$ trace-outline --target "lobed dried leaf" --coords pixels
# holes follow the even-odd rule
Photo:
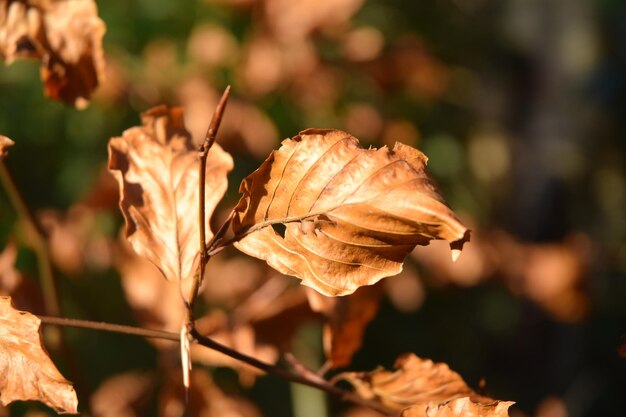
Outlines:
[[[461,398],[457,398],[443,404],[430,405],[425,408],[421,406],[411,407],[403,411],[401,417],[509,417],[508,409],[512,404],[512,402],[502,402],[496,401],[490,404],[482,404],[473,402],[468,396]]]
[[[120,207],[126,221],[126,236],[135,252],[145,257],[158,267],[168,280],[179,280],[192,277],[199,257],[198,249],[199,231],[197,220],[197,212],[199,169],[199,156],[192,144],[191,137],[184,125],[182,109],[157,106],[142,114],[143,126],[126,130],[122,137],[112,138],[109,143],[109,169],[117,179],[120,189]],[[206,169],[206,239],[212,238],[209,221],[211,215],[227,188],[227,174],[233,167],[232,158],[215,143],[208,154]]]
[[[51,407],[59,413],[68,413],[77,414],[77,396],[70,382],[64,379],[54,365],[43,347],[39,331],[40,321],[37,317],[27,312],[15,310],[12,306],[10,297],[0,297],[0,403],[6,405],[17,400],[34,400],[42,402]]]
[[[0,55],[9,64],[20,58],[41,58],[41,77],[44,83],[46,95],[53,99],[81,108],[86,106],[93,91],[103,79],[104,71],[104,59],[102,47],[102,39],[106,29],[104,24],[98,16],[96,4],[93,0],[2,0],[0,4]]]
[[[507,409],[514,403],[494,400],[477,394],[469,388],[460,376],[443,363],[435,363],[427,359],[422,359],[413,354],[404,354],[397,359],[395,365],[396,371],[388,371],[381,368],[370,372],[348,372],[337,375],[334,381],[345,380],[354,386],[358,395],[364,398],[376,400],[389,407],[398,411],[403,410],[402,417],[466,417],[470,416],[493,417],[508,417]]]
[[[455,256],[469,238],[469,231],[442,201],[426,172],[426,156],[414,148],[398,143],[391,149],[361,149],[357,139],[345,132],[334,130],[309,129],[290,139],[285,140],[279,150],[272,153],[260,167],[242,182],[240,190],[243,194],[236,208],[232,228],[237,240],[234,245],[244,252],[263,260],[282,273],[300,278],[302,283],[327,296],[348,295],[363,285],[371,285],[383,278],[399,273],[406,255],[417,245],[426,245],[433,239],[446,239],[450,244]],[[283,236],[273,228],[282,223],[287,227]]]

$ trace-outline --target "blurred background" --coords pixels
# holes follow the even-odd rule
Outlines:
[[[446,244],[416,248],[400,277],[383,280],[379,312],[365,330],[363,346],[346,369],[363,370],[392,366],[396,357],[406,351],[449,364],[476,390],[480,383],[493,398],[516,401],[510,416],[563,417],[624,416],[622,401],[626,392],[626,144],[626,3],[619,0],[449,0],[411,1],[355,0],[179,0],[111,0],[97,3],[105,25],[106,78],[87,109],[79,111],[44,98],[37,61],[22,61],[0,68],[0,132],[17,142],[5,161],[28,205],[46,230],[64,316],[176,329],[181,317],[177,287],[167,287],[151,268],[133,259],[118,239],[122,220],[117,208],[117,186],[106,173],[107,140],[140,123],[139,113],[159,103],[184,107],[187,126],[196,141],[202,140],[217,100],[227,84],[233,89],[218,141],[236,160],[228,193],[215,219],[223,218],[238,199],[237,185],[283,140],[308,127],[343,129],[360,139],[364,146],[391,146],[398,141],[417,147],[429,156],[429,168],[448,204],[474,232],[459,261],[452,265]],[[315,368],[324,362],[321,321],[307,310],[295,280],[278,279],[262,265],[232,252],[212,261],[204,301],[206,325],[234,345],[271,361],[279,344]],[[182,415],[180,386],[168,383],[176,356],[159,344],[117,335],[65,330],[70,356],[50,350],[66,377],[77,384],[83,413],[94,415]],[[232,370],[223,358],[206,357],[194,379],[203,392],[194,394],[189,408],[199,415],[332,416],[368,417],[377,414],[337,403],[316,392],[290,386],[274,377],[259,378],[247,369]],[[4,191],[0,200],[0,234],[2,275],[14,261],[19,269],[24,308],[43,313],[37,286],[36,255]],[[259,288],[269,289],[276,282],[290,283],[262,314],[243,307]],[[8,416],[48,412],[35,404],[17,404],[3,411]],[[269,334],[286,326],[288,335]],[[16,293],[3,282],[2,293]]]

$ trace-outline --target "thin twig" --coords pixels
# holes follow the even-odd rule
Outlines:
[[[349,402],[371,408],[386,415],[393,416],[399,414],[395,411],[376,401],[365,399],[353,393],[337,387],[324,380],[320,380],[319,378],[311,379],[304,375],[296,374],[278,366],[266,363],[223,345],[207,337],[203,336],[193,327],[191,334],[199,344],[222,353],[230,357],[238,360],[265,372],[269,374],[275,375],[285,380],[296,383],[309,386],[323,391],[343,401]]]
[[[61,317],[38,316],[44,324],[56,325],[60,326],[82,328],[112,332],[143,337],[170,340],[178,342],[180,338],[179,334],[160,330],[155,330],[136,327],[102,322],[97,322],[85,320],[63,318]]]
[[[327,382],[323,378],[314,371],[308,367],[299,360],[292,353],[288,352],[284,355],[284,358],[291,366],[294,371],[298,374],[302,375],[308,379],[320,382]]]
[[[304,220],[324,215],[335,209],[331,208],[320,212],[309,213],[298,216],[285,217],[261,222],[240,230],[233,236],[228,239],[216,241],[211,245],[208,246],[208,255],[211,256],[218,253],[226,247],[231,245],[249,235],[266,227],[278,224],[285,224],[304,221]],[[229,217],[227,222],[229,225],[235,214],[234,210]]]
[[[199,169],[199,188],[198,209],[200,263],[197,272],[194,276],[191,289],[188,300],[188,322],[191,322],[193,308],[202,280],[204,276],[205,268],[209,258],[207,255],[206,230],[205,190],[206,167],[208,154],[216,139],[217,133],[219,129],[230,91],[230,85],[225,90],[214,112],[204,140],[199,149],[200,160]]]
[[[60,317],[61,311],[57,289],[48,248],[47,233],[35,217],[26,203],[4,161],[0,157],[0,181],[6,191],[11,204],[27,229],[31,245],[36,255],[38,272],[42,289],[45,313]],[[67,344],[64,333],[58,328],[49,328],[45,334],[48,347],[61,352],[68,362],[75,384],[80,387],[82,392],[89,391],[84,382],[83,373],[71,350]]]
[[[309,375],[309,373],[297,374],[276,365],[264,362],[221,344],[208,337],[202,335],[193,327],[190,334],[198,344],[226,355],[232,358],[265,372],[279,377],[290,382],[306,385],[323,391],[332,396],[344,401],[371,408],[386,415],[392,416],[397,415],[395,411],[378,402],[362,398],[352,392],[344,390],[335,386],[318,376]],[[38,316],[44,324],[91,329],[144,337],[161,339],[176,342],[180,342],[180,334],[172,332],[148,329],[130,326],[99,322],[44,316]]]
[[[208,243],[206,247],[206,255],[209,259],[214,253],[214,249],[217,247],[221,247],[221,243],[230,226],[235,215],[234,208],[230,213],[228,217],[220,227],[213,237]]]
[[[32,245],[38,260],[37,264],[43,292],[45,308],[47,314],[57,316],[61,315],[57,292],[56,285],[52,271],[51,263],[47,247],[46,233],[34,216],[18,189],[13,178],[5,165],[4,161],[0,160],[0,179],[7,193],[9,200],[19,216],[26,226],[33,240]]]

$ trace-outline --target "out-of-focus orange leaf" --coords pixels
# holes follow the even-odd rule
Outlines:
[[[118,248],[115,258],[115,264],[120,273],[122,287],[126,296],[127,301],[132,308],[137,319],[143,326],[178,332],[185,316],[185,309],[181,296],[181,291],[187,290],[186,286],[191,280],[181,282],[164,280],[158,269],[150,262],[144,258],[135,254],[128,246],[128,242],[123,242]],[[166,343],[155,339],[151,341],[158,346],[171,346],[171,343]]]
[[[40,321],[37,317],[27,312],[15,310],[11,305],[11,297],[0,297],[0,358],[0,402],[5,405],[17,400],[34,400],[42,402],[60,413],[77,413],[77,397],[71,383],[64,379],[52,362],[43,347],[39,331]]]
[[[344,417],[383,417],[383,414],[372,409],[367,407],[357,406],[359,407],[353,407],[349,409],[340,416]]]
[[[117,182],[105,166],[100,171],[97,178],[93,182],[89,188],[89,192],[82,198],[79,204],[88,208],[95,210],[112,211],[118,208],[119,197],[118,186]]]
[[[536,408],[534,417],[567,417],[569,416],[565,402],[561,398],[554,396],[548,396],[542,400]]]
[[[224,345],[267,363],[275,363],[279,357],[279,353],[275,346],[259,341],[254,328],[248,323],[234,325],[228,324],[228,317],[223,312],[216,310],[211,314],[199,319],[196,326],[199,332]],[[210,366],[227,366],[239,371],[240,382],[245,386],[252,386],[257,376],[264,373],[257,369],[216,351],[197,345],[191,345],[191,356],[194,362],[198,362]]]
[[[145,414],[145,410],[140,409],[146,408],[147,402],[156,384],[153,376],[144,372],[133,371],[111,377],[104,381],[92,395],[90,401],[93,416],[98,417],[138,417]]]
[[[488,236],[477,233],[472,235],[472,242],[465,246],[463,252],[463,256],[459,258],[457,262],[453,263],[449,262],[448,247],[442,242],[434,242],[426,248],[417,247],[411,254],[417,260],[420,265],[428,271],[428,277],[432,285],[439,286],[453,283],[460,286],[470,287],[476,285],[487,277],[493,273],[495,266],[489,250],[491,243]]]
[[[202,290],[205,299],[209,304],[230,310],[235,309],[251,297],[257,294],[259,299],[264,299],[266,295],[263,290],[267,280],[269,267],[255,259],[247,256],[237,256],[225,257],[220,254],[211,258],[211,262],[207,264]]]
[[[312,41],[305,39],[292,39],[288,42],[280,42],[270,36],[263,34],[256,34],[248,43],[245,50],[245,56],[241,72],[241,77],[245,83],[245,88],[255,95],[261,95],[274,91],[279,87],[307,74],[313,74],[320,70],[318,54]]]
[[[38,218],[47,235],[52,260],[57,268],[70,275],[78,275],[87,267],[98,269],[106,269],[111,265],[113,252],[113,244],[109,238],[97,230],[96,213],[90,208],[84,205],[78,204],[71,207],[65,214],[55,210],[44,210],[38,213]]]
[[[395,365],[396,371],[389,371],[382,369],[378,369],[371,372],[348,372],[337,375],[334,380],[345,380],[354,386],[358,395],[364,398],[379,401],[386,406],[399,411],[404,410],[402,415],[410,417],[457,417],[476,416],[493,417],[508,416],[507,408],[514,402],[502,402],[478,395],[468,387],[461,377],[444,363],[435,363],[427,359],[422,359],[413,354],[404,354],[397,359]]]
[[[41,289],[36,281],[15,269],[15,262],[17,258],[18,250],[17,245],[10,240],[0,254],[0,296],[10,296],[16,308],[30,311],[34,313],[44,313],[44,304]]]
[[[307,36],[319,28],[344,26],[361,7],[365,0],[329,0],[325,1],[307,0],[302,0],[295,2],[288,0],[269,0],[264,2],[267,22],[275,35],[283,41],[293,41]]]
[[[445,239],[450,243],[455,257],[469,237],[469,231],[442,201],[426,172],[426,158],[420,151],[397,142],[393,149],[361,149],[356,138],[342,131],[310,129],[291,139],[284,140],[279,150],[272,153],[262,165],[242,182],[240,189],[243,195],[235,209],[236,215],[232,223],[233,231],[239,240],[234,244],[242,251],[264,260],[280,272],[300,278],[302,283],[328,296],[348,295],[363,285],[371,285],[383,278],[400,273],[405,256],[417,245],[426,245],[433,239]],[[273,228],[282,223],[287,228],[283,236]]]
[[[430,51],[423,40],[412,35],[400,37],[391,44],[387,51],[368,65],[367,69],[371,74],[384,89],[399,89],[404,93],[420,101],[435,102],[451,89],[451,78],[450,69]]]
[[[8,152],[8,148],[14,145],[14,141],[7,137],[2,135],[0,135],[0,160],[1,160],[6,157]]]
[[[189,278],[193,275],[198,257],[199,228],[197,222],[198,202],[199,158],[197,150],[193,147],[190,135],[184,126],[182,109],[158,106],[142,114],[143,126],[126,130],[122,137],[112,138],[109,143],[109,168],[118,181],[120,189],[120,206],[126,221],[126,235],[134,250],[157,266],[168,280],[178,280]],[[209,224],[210,216],[227,188],[227,174],[233,167],[233,159],[216,144],[209,151],[206,168],[206,187],[207,239],[212,237]]]
[[[387,297],[397,310],[406,313],[411,313],[417,311],[423,303],[425,298],[425,290],[419,275],[415,269],[410,265],[405,265],[403,271],[392,279],[384,281],[384,286]]]
[[[343,52],[347,59],[357,62],[363,62],[371,60],[378,57],[381,53],[384,46],[385,40],[383,33],[379,29],[372,27],[361,27],[353,30],[348,33],[343,40]]]
[[[272,120],[261,110],[250,103],[233,98],[229,100],[228,111],[224,114],[220,130],[220,143],[223,148],[234,154],[246,152],[257,158],[263,158],[275,147],[278,140],[278,132]],[[196,77],[191,77],[184,81],[178,90],[178,96],[185,109],[185,119],[186,125],[194,138],[202,138],[206,131],[207,116],[216,106],[220,97],[217,91],[203,79]]]
[[[591,244],[587,236],[580,234],[572,234],[562,242],[542,244],[535,244],[522,246],[521,259],[517,265],[522,269],[511,275],[508,283],[513,291],[519,292],[538,304],[554,317],[564,322],[575,322],[581,320],[589,311],[589,300],[585,290],[583,280],[589,263]]]
[[[587,271],[590,260],[591,242],[585,234],[574,232],[567,236],[563,241],[547,243],[524,243],[503,231],[493,231],[475,234],[471,243],[464,250],[463,257],[453,264],[447,261],[447,248],[437,242],[426,248],[417,248],[412,254],[424,268],[426,272],[424,276],[429,278],[434,285],[452,283],[465,286],[475,285],[484,279],[493,278],[501,280],[514,294],[525,297],[540,306],[555,319],[565,322],[576,322],[584,318],[589,311],[590,302],[586,282]]]
[[[214,383],[208,371],[201,369],[193,369],[191,373],[191,382],[188,394],[186,393],[181,380],[180,372],[171,372],[169,380],[159,396],[159,416],[166,417],[178,417],[184,415],[189,415],[207,417],[263,417],[256,406],[244,398],[224,392]]]
[[[626,336],[625,336],[622,338],[623,340],[617,351],[619,355],[620,356],[625,359],[626,359]]]
[[[383,128],[384,121],[381,114],[375,107],[368,104],[356,103],[348,106],[346,110],[345,121],[344,121],[346,129],[363,139],[370,142],[375,140],[380,134]]]
[[[196,321],[196,328],[203,334],[226,345],[269,363],[274,363],[278,358],[280,353],[290,351],[293,336],[302,324],[312,320],[319,320],[320,316],[310,310],[302,287],[288,287],[283,276],[275,274],[232,310],[229,315],[220,310],[214,310]],[[213,366],[227,366],[238,369],[241,383],[246,386],[250,386],[261,372],[211,349],[192,349],[192,358],[196,361]]]
[[[223,27],[215,25],[203,25],[195,27],[189,38],[187,48],[188,55],[195,61],[208,66],[225,66],[234,64],[238,56],[238,44],[236,38],[228,30]]]
[[[97,8],[94,0],[27,0],[9,1],[3,0],[0,4],[0,54],[9,64],[20,58],[38,58],[42,60],[41,75],[46,93],[49,97],[80,108],[85,107],[93,91],[102,80],[104,73],[104,60],[102,46],[102,38],[106,30],[104,24],[97,15]]]
[[[361,347],[366,326],[375,316],[378,310],[381,293],[381,287],[376,285],[359,288],[354,294],[343,297],[327,297],[311,289],[307,289],[307,296],[312,309],[322,314],[326,319],[324,330],[324,349],[330,365],[334,368],[346,366],[350,364],[353,356]]]

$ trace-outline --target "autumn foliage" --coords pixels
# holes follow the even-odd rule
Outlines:
[[[251,33],[232,33],[215,24],[187,28],[186,63],[179,62],[179,46],[162,39],[149,40],[143,51],[141,75],[131,75],[132,54],[112,48],[106,55],[102,43],[107,28],[93,0],[0,0],[0,57],[7,66],[25,58],[36,60],[45,96],[72,109],[71,117],[81,118],[92,100],[107,111],[127,105],[140,120],[139,124],[120,119],[107,136],[108,162],[83,197],[64,211],[54,209],[31,211],[7,165],[23,138],[0,136],[0,178],[17,217],[0,255],[0,403],[5,407],[35,400],[57,413],[100,416],[183,415],[261,417],[261,411],[244,393],[259,386],[259,378],[282,380],[309,386],[352,407],[340,410],[343,416],[462,417],[508,417],[513,401],[495,399],[489,383],[466,380],[447,365],[409,352],[394,352],[393,339],[377,341],[395,354],[374,361],[388,366],[362,366],[368,327],[390,308],[407,315],[421,309],[427,288],[465,288],[495,280],[501,291],[523,299],[556,322],[571,324],[585,320],[593,311],[585,279],[595,249],[586,233],[572,231],[556,241],[530,243],[501,230],[481,227],[476,217],[447,203],[442,192],[460,171],[452,171],[460,149],[445,137],[422,148],[422,132],[410,117],[392,118],[365,99],[334,112],[344,96],[360,97],[346,84],[389,99],[390,115],[399,91],[417,101],[416,108],[438,104],[467,106],[467,74],[442,62],[418,37],[398,37],[392,43],[375,27],[351,28],[350,21],[365,4],[363,0],[303,1],[222,0],[224,10],[253,17]],[[74,333],[98,330],[139,336],[153,357],[151,365],[126,366],[86,381],[79,356],[85,354]],[[497,191],[504,186],[509,162],[502,136],[486,129],[470,139],[467,151],[476,181]],[[77,295],[95,281],[81,281],[81,276],[92,272],[117,282],[110,295],[93,286],[93,300]],[[501,304],[485,302],[485,320],[497,327],[512,321]],[[279,144],[276,113],[287,119],[294,108],[305,115]],[[483,335],[465,323],[463,333],[450,336],[457,353]],[[479,206],[485,196],[460,186],[456,193]],[[408,327],[389,325],[389,333],[400,339]],[[28,250],[38,268],[24,267],[24,247]],[[110,354],[102,363],[126,354],[107,344]],[[442,325],[435,334],[418,334],[426,340],[450,332]],[[336,121],[336,127],[316,127],[316,120]],[[319,51],[325,41],[335,45],[326,56]],[[87,312],[85,320],[71,320],[81,309]],[[319,342],[319,353],[306,344],[313,338]],[[441,189],[428,169],[444,180]],[[98,297],[105,308],[89,305]],[[438,158],[428,166],[430,149]],[[115,325],[120,321],[142,327]]]

